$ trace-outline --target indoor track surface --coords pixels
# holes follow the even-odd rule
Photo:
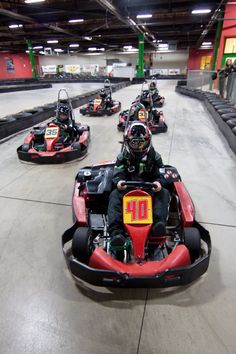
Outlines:
[[[52,88],[41,89],[37,90],[21,91],[5,93],[0,93],[0,119],[5,116],[17,113],[24,110],[31,109],[35,107],[40,106],[57,101],[58,93],[59,88],[65,88],[68,92],[71,97],[77,96],[86,92],[92,91],[103,87],[105,85],[102,83],[58,83],[56,84],[52,84]],[[64,98],[64,96],[61,97]]]
[[[102,160],[115,159],[121,148],[122,133],[117,132],[118,114],[110,117],[83,117],[79,115],[79,109],[75,110],[77,120],[90,125],[92,139],[88,155],[83,160],[61,165],[49,165],[45,166],[24,164],[17,159],[16,148],[23,143],[25,131],[0,145],[0,250],[0,354],[47,353],[56,354],[137,354],[235,354],[236,341],[235,330],[236,308],[235,304],[236,282],[236,181],[236,160],[214,122],[199,101],[175,93],[175,81],[159,81],[160,94],[167,98],[163,109],[168,127],[168,133],[153,136],[154,147],[162,154],[164,163],[176,166],[195,204],[197,220],[210,231],[213,248],[208,271],[196,282],[186,287],[163,289],[113,289],[94,287],[82,282],[75,284],[66,266],[61,249],[61,235],[72,223],[71,199],[75,174],[79,168]],[[121,101],[123,109],[129,108],[132,101],[140,91],[142,85],[135,85],[116,92],[113,97]],[[22,93],[15,93],[19,98],[19,112],[23,104]],[[40,91],[40,97],[47,96],[47,89]],[[37,91],[26,93],[37,96]]]

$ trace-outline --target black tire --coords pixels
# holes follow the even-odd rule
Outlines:
[[[219,105],[223,105],[226,103],[222,100],[218,100],[208,99],[208,101],[214,106]]]
[[[87,262],[91,254],[90,239],[91,234],[89,228],[85,227],[79,227],[75,232],[73,236],[72,245],[72,253],[75,258],[82,262]]]
[[[221,117],[224,121],[228,121],[228,120],[236,118],[236,113],[228,113],[221,115]]]
[[[21,150],[24,152],[28,152],[30,148],[30,145],[28,144],[23,144]]]
[[[218,111],[222,109],[227,109],[232,107],[227,104],[219,104],[221,105],[217,105],[213,107]]]
[[[226,122],[230,127],[232,130],[235,126],[236,128],[236,118],[232,119],[231,119]]]
[[[72,149],[75,150],[81,150],[81,144],[78,142],[74,142],[72,145]]]
[[[196,228],[184,228],[184,244],[188,249],[190,253],[192,263],[193,262],[200,256],[201,250],[201,238],[199,230]]]
[[[236,109],[232,107],[231,108],[219,109],[218,112],[219,114],[232,113],[236,113]]]

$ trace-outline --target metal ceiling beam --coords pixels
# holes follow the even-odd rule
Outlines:
[[[156,46],[153,42],[149,40],[145,34],[145,32],[130,18],[124,18],[117,8],[108,0],[94,0],[99,4],[103,7],[103,8],[111,13],[118,19],[123,23],[128,24],[129,26],[135,33],[140,34],[144,34],[145,40],[154,47],[156,48]]]
[[[29,23],[34,24],[39,24],[37,21],[30,17],[22,15],[18,13],[11,11],[3,9],[0,9],[0,14],[4,15],[8,17],[12,18]],[[63,33],[72,36],[76,35],[75,34],[71,32],[57,26],[52,25],[48,24],[41,24],[41,25],[57,32]]]
[[[4,15],[8,17],[13,18],[17,20],[18,20],[30,23],[34,23],[35,21],[35,20],[27,16],[22,15],[18,13],[4,9],[0,9],[0,14]]]

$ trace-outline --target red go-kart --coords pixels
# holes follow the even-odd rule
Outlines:
[[[84,106],[80,109],[80,113],[83,115],[96,116],[111,115],[120,111],[121,107],[121,102],[112,99],[112,91],[110,82],[108,79],[104,81],[104,88],[105,89],[101,90],[105,92],[105,97],[97,97],[93,100],[91,100]]]
[[[106,163],[91,167],[86,167],[80,170],[76,177],[73,199],[73,211],[74,225],[62,235],[62,245],[65,258],[72,275],[94,285],[100,286],[129,287],[162,287],[184,285],[193,281],[207,271],[211,250],[211,242],[209,233],[195,220],[193,203],[175,167],[167,166],[160,171],[166,181],[166,185],[171,195],[170,207],[166,235],[150,236],[150,230],[152,226],[152,199],[148,191],[153,185],[149,183],[137,182],[125,182],[132,189],[123,196],[123,218],[126,241],[123,251],[124,256],[123,261],[117,260],[115,250],[111,249],[108,231],[107,211],[109,195],[112,190],[112,178],[114,163]]]
[[[143,104],[137,103],[133,103],[130,109],[131,110],[126,110],[122,111],[119,115],[119,122],[116,128],[120,131],[125,131],[125,130],[128,125],[130,121],[136,120],[142,122],[147,125],[150,130],[153,134],[165,133],[168,129],[163,112],[162,111],[158,111],[155,109],[146,109]],[[142,105],[142,108],[136,113],[137,117],[133,114],[132,115],[132,110],[134,110],[137,104]]]
[[[87,152],[90,139],[90,129],[88,125],[84,125],[75,122],[75,118],[70,98],[66,90],[61,88],[58,93],[58,97],[56,115],[58,119],[58,106],[63,103],[68,107],[70,114],[70,120],[69,122],[70,126],[65,125],[57,119],[45,125],[34,127],[32,131],[25,137],[23,145],[17,148],[17,152],[19,159],[24,161],[42,164],[45,163],[61,163],[66,162],[85,156]],[[66,99],[61,98],[62,93],[66,94]]]
[[[44,126],[34,127],[30,134],[26,136],[23,144],[17,150],[19,159],[28,162],[41,163],[59,163],[71,161],[84,156],[87,152],[90,139],[90,128],[86,125],[76,124],[75,127],[77,134],[72,141],[68,134],[60,134],[63,129],[63,125],[49,123],[48,126]]]

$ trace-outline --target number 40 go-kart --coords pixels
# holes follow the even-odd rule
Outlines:
[[[76,176],[73,199],[73,213],[74,225],[63,234],[62,239],[63,252],[68,266],[74,278],[79,278],[96,286],[123,287],[165,287],[189,284],[207,271],[211,250],[211,242],[209,233],[195,219],[193,203],[176,169],[170,166],[166,166],[160,171],[166,181],[166,185],[171,195],[169,214],[167,222],[167,230],[165,235],[151,236],[150,232],[152,225],[152,198],[148,192],[153,185],[149,183],[135,182],[126,182],[130,189],[123,198],[123,221],[127,240],[125,246],[122,250],[124,255],[123,262],[116,259],[116,250],[111,249],[108,231],[107,211],[109,195],[112,190],[112,178],[114,163],[109,163],[81,169]]]

